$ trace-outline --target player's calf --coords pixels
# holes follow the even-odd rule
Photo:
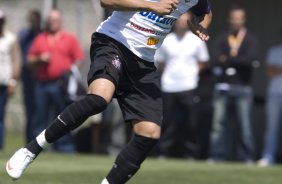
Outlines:
[[[121,151],[117,157],[113,166],[113,167],[109,173],[106,178],[109,184],[123,184],[127,182],[139,169],[141,165],[145,159],[148,155],[148,154],[156,144],[158,141],[158,139],[154,139],[138,135],[135,135],[128,145]]]
[[[39,135],[36,139],[29,143],[26,147],[19,150],[15,153],[7,163],[7,167],[6,168],[7,172],[12,178],[16,179],[20,178],[23,173],[28,166],[42,150],[48,146],[49,144],[54,142],[63,136],[79,126],[90,116],[94,115],[101,112],[106,109],[107,105],[107,101],[102,97],[94,94],[91,94],[86,96],[82,99],[72,104],[65,109],[54,121],[50,126]]]
[[[102,97],[93,94],[89,94],[82,99],[72,104],[65,109],[51,124],[48,128],[44,131],[33,141],[26,146],[27,149],[36,155],[37,155],[45,148],[51,143],[53,143],[66,134],[80,126],[88,117],[99,113],[105,110],[107,106],[106,100]]]
[[[119,154],[116,159],[113,167],[107,176],[102,183],[105,184],[109,183],[110,184],[123,184],[127,182],[139,169],[141,165],[148,155],[152,149],[157,143],[160,136],[160,127],[157,125],[149,122],[143,123],[141,122],[137,124],[134,124],[134,128],[135,134],[133,138],[123,150]]]

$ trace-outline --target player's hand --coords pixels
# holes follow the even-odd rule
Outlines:
[[[195,24],[190,21],[187,22],[191,31],[196,35],[203,41],[208,41],[210,37],[208,32],[206,28],[205,28],[199,24]]]
[[[160,1],[156,3],[152,3],[154,4],[153,9],[154,12],[160,15],[167,15],[171,14],[174,10],[176,10],[178,6],[179,0],[160,0]]]

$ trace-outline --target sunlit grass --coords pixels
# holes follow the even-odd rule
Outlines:
[[[276,184],[281,183],[282,175],[282,167],[278,166],[267,168],[247,167],[246,165],[235,163],[230,163],[215,165],[209,165],[204,162],[190,162],[186,160],[170,160],[149,159],[145,163],[139,173],[128,183],[137,184]],[[108,171],[111,167],[114,158],[106,156],[88,155],[71,155],[44,153],[38,157],[36,161],[31,166],[21,180],[15,182],[18,184],[99,184]],[[5,174],[5,162],[18,146],[24,144],[20,136],[9,135],[7,141],[5,152],[0,153],[0,184],[10,184],[15,183]]]

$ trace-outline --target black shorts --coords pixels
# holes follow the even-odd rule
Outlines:
[[[143,60],[134,54],[122,44],[112,38],[100,33],[95,33],[92,35],[91,52],[90,50],[91,63],[90,70],[88,74],[88,84],[99,78],[104,78],[113,82],[117,88],[114,96],[118,101],[124,117],[125,121],[130,122],[134,120],[149,121],[161,125],[163,114],[163,107],[160,88],[160,78],[154,63]]]

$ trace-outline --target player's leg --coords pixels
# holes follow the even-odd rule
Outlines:
[[[111,100],[115,90],[115,86],[112,81],[105,79],[101,78],[95,80],[90,84],[89,89],[89,94],[80,100],[70,105],[53,121],[49,127],[45,130],[34,140],[29,143],[26,147],[21,149],[16,152],[13,156],[7,163],[6,169],[8,173],[12,178],[17,179],[21,176],[26,168],[40,152],[50,144],[55,142],[61,137],[80,126],[88,117],[99,113],[103,111]]]
[[[137,172],[141,165],[148,155],[151,150],[156,144],[160,138],[163,113],[163,106],[160,88],[159,76],[153,63],[148,62],[138,59],[130,52],[124,51],[124,58],[126,72],[121,79],[121,84],[125,84],[118,86],[126,93],[121,93],[118,97],[119,104],[124,116],[125,121],[132,122],[134,133],[132,140],[123,148],[116,158],[114,166],[103,181],[102,184],[124,184]]]
[[[148,155],[149,153],[159,140],[160,136],[161,129],[159,125],[152,122],[144,121],[135,121],[133,124],[134,135],[132,139],[122,150],[119,154],[116,159],[113,167],[101,184],[123,184],[127,182],[139,169],[141,165]]]

